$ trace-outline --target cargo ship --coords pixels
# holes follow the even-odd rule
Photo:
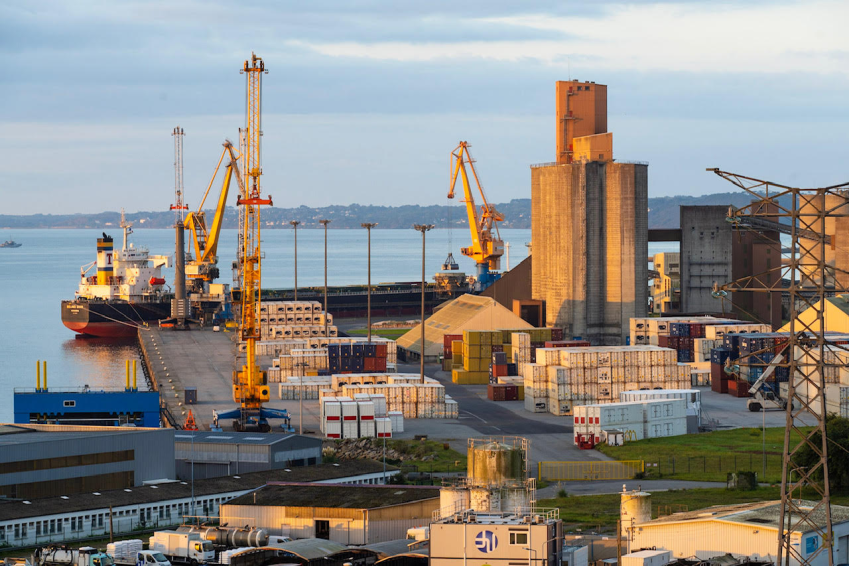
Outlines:
[[[171,295],[166,292],[166,281],[161,275],[161,268],[170,266],[170,256],[150,255],[147,248],[135,246],[127,241],[133,224],[126,222],[122,211],[123,244],[121,250],[113,250],[113,238],[104,233],[102,238],[97,238],[97,260],[81,267],[80,284],[73,300],[62,301],[61,316],[64,325],[78,334],[101,337],[131,337],[136,335],[138,327],[170,317],[171,311]],[[89,274],[96,265],[96,275]]]
[[[418,316],[421,311],[421,299],[422,291],[421,282],[397,282],[393,283],[380,283],[372,286],[371,297],[372,316],[396,317],[403,316]],[[368,287],[364,285],[327,287],[327,312],[338,318],[366,318],[368,309]],[[433,282],[425,285],[425,311],[430,314],[435,307],[462,294],[464,290],[447,291]],[[297,297],[299,301],[317,301],[323,305],[324,299],[324,287],[299,287]],[[262,289],[262,300],[292,301],[295,299],[294,289]]]

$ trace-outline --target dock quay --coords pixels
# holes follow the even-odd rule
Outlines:
[[[231,333],[215,332],[210,329],[193,329],[189,331],[176,331],[172,329],[149,328],[139,330],[139,339],[143,361],[150,379],[160,393],[160,406],[169,413],[177,424],[182,425],[191,409],[199,429],[208,431],[212,422],[213,410],[229,410],[237,407],[232,398],[232,373],[236,364],[236,347]],[[197,404],[185,405],[187,388],[197,388]],[[165,426],[175,426],[173,421]]]

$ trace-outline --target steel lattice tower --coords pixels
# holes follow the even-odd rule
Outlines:
[[[183,177],[183,144],[184,130],[178,126],[173,129],[175,160],[174,162],[175,172],[175,204],[170,207],[175,211],[175,224],[182,224],[184,219],[184,212],[187,208],[183,201],[184,186]]]
[[[753,196],[751,205],[729,211],[728,220],[740,229],[780,231],[791,236],[789,264],[774,266],[766,272],[750,276],[715,287],[715,295],[726,299],[731,292],[790,293],[790,331],[783,361],[778,366],[787,368],[789,373],[783,458],[780,524],[778,539],[777,564],[789,565],[792,559],[803,565],[812,564],[824,552],[828,553],[828,566],[834,565],[826,425],[826,367],[835,365],[825,357],[833,349],[848,351],[847,347],[830,343],[825,332],[824,315],[827,295],[846,292],[849,272],[826,263],[826,247],[833,245],[832,238],[826,234],[826,220],[849,217],[846,195],[849,183],[821,188],[794,188],[715,169],[708,169]],[[810,552],[799,542],[793,543],[793,535],[803,530],[816,532],[820,538],[819,546]],[[815,455],[815,462],[804,468],[799,461],[800,452],[808,450]],[[803,488],[814,491],[820,500],[808,501],[793,498],[794,490],[800,498]],[[789,224],[781,224],[778,219],[787,219]],[[815,420],[812,426],[803,419]],[[782,277],[790,283],[785,288]],[[780,277],[769,277],[775,271]],[[806,310],[806,317],[798,318]]]

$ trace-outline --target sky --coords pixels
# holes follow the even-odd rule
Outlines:
[[[845,33],[849,3],[842,1],[767,2],[665,1],[655,2],[466,0],[391,1],[361,0],[266,1],[170,0],[143,2],[106,0],[3,0],[0,9],[0,214],[52,214],[167,209],[174,199],[173,127],[184,128],[185,201],[195,207],[206,189],[225,139],[237,140],[244,117],[245,81],[239,70],[252,51],[264,59],[262,185],[278,206],[446,204],[450,153],[460,140],[468,140],[490,202],[530,197],[530,165],[555,159],[554,82],[572,78],[608,85],[608,124],[616,160],[649,162],[649,196],[694,195],[734,190],[704,168],[714,167],[792,185],[817,186],[849,180],[846,156],[849,145],[849,40]]]

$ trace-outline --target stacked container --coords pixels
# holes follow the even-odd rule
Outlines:
[[[686,401],[682,399],[658,399],[654,400],[576,406],[574,417],[574,443],[579,446],[600,444],[608,430],[616,430],[624,432],[627,440],[640,440],[644,438],[652,438],[687,434],[686,415]]]
[[[258,308],[258,314],[261,340],[275,340],[293,338],[303,338],[325,336],[325,319],[327,322],[327,336],[335,336],[339,333],[337,327],[332,326],[332,315],[324,313],[321,304],[315,301],[262,301]]]
[[[539,348],[536,355],[537,363],[526,364],[524,368],[525,402],[526,409],[535,412],[549,412],[559,415],[571,415],[574,406],[618,401],[620,392],[628,390],[647,389],[681,389],[690,387],[690,366],[677,363],[677,353],[669,349],[652,346],[614,346],[607,347]]]

